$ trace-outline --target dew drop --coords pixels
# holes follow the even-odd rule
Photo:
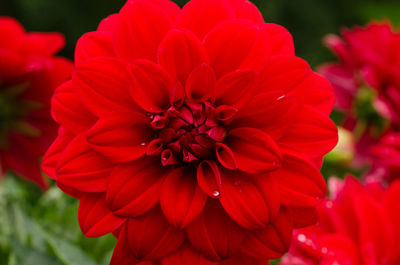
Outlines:
[[[301,242],[305,242],[306,240],[306,236],[303,234],[299,234],[297,237],[297,239]]]
[[[145,146],[146,144],[147,143],[143,142],[139,144],[142,146]]]
[[[326,204],[327,209],[328,208],[332,208],[333,206],[333,205],[332,201],[327,201]]]
[[[322,247],[321,251],[323,254],[327,254],[328,250],[326,247]]]
[[[279,97],[275,100],[281,100],[286,97],[285,96],[285,95],[283,95]]]
[[[214,197],[218,197],[220,194],[220,192],[216,190],[215,191],[214,190],[212,194]]]

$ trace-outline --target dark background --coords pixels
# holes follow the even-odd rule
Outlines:
[[[266,21],[276,23],[284,26],[293,34],[297,55],[307,60],[313,66],[334,58],[322,44],[322,37],[329,33],[338,33],[341,28],[359,24],[364,24],[373,19],[390,18],[396,25],[400,20],[400,1],[396,0],[253,0],[263,14]],[[6,15],[15,17],[30,31],[60,31],[67,37],[67,47],[62,51],[62,55],[72,58],[75,44],[77,40],[83,33],[95,30],[100,20],[109,14],[117,12],[122,6],[126,0],[0,0],[0,15]],[[181,7],[188,1],[182,0],[175,0]]]

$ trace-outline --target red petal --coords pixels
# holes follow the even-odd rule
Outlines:
[[[207,204],[201,216],[194,222],[187,227],[187,234],[189,239],[193,246],[211,260],[219,261],[231,257],[240,247],[245,237],[245,233],[243,229],[231,220],[229,216],[225,212],[218,201],[214,200],[208,200]]]
[[[244,107],[240,109],[231,125],[232,128],[249,127],[257,128],[265,132],[275,140],[279,139],[284,134],[295,119],[296,107],[294,96],[286,95],[281,91],[269,91],[257,95]]]
[[[277,168],[281,165],[282,155],[280,149],[270,136],[260,130],[251,128],[242,127],[230,131],[228,136],[225,141],[226,143],[233,152],[235,158],[239,169],[247,173],[254,174],[263,173]]]
[[[15,19],[11,17],[1,17],[0,22],[0,40],[2,44],[2,45],[6,46],[13,45],[15,41],[24,36],[25,35],[25,31],[21,24]]]
[[[113,162],[118,163],[128,162],[136,159],[142,156],[146,153],[147,145],[153,138],[153,129],[151,128],[149,118],[137,112],[127,111],[117,111],[104,116],[91,128],[87,135],[87,140],[91,149],[108,158]]]
[[[59,33],[46,33],[32,32],[25,35],[24,38],[21,38],[18,43],[18,49],[22,54],[27,55],[35,54],[36,55],[51,56],[58,52],[61,48],[65,46],[65,39],[63,35]]]
[[[283,160],[282,167],[277,170],[269,173],[279,181],[282,204],[292,206],[314,206],[320,203],[322,199],[326,196],[327,190],[326,184],[319,170],[308,159],[297,154],[295,152],[287,150],[283,152]]]
[[[48,184],[44,178],[41,172],[38,161],[40,153],[38,153],[38,149],[36,146],[43,148],[38,142],[34,141],[29,137],[25,137],[15,133],[10,135],[9,143],[11,143],[13,147],[5,151],[1,151],[0,159],[1,165],[0,173],[3,173],[6,169],[11,169],[19,175],[29,181],[33,182],[42,188],[42,190],[46,190],[48,188]],[[54,134],[49,134],[51,140]]]
[[[205,205],[207,197],[199,187],[195,178],[194,179],[195,173],[187,168],[181,167],[171,172],[166,178],[163,184],[160,199],[160,203],[164,214],[170,223],[176,227],[181,228],[185,227],[198,217],[202,212]]]
[[[42,170],[51,178],[55,180],[57,179],[56,171],[56,167],[57,163],[59,160],[61,155],[65,148],[68,144],[72,140],[74,136],[69,132],[63,128],[61,126],[59,133],[58,137],[57,137],[48,149],[42,159],[41,166]]]
[[[250,256],[246,255],[241,252],[240,252],[236,254],[231,258],[220,263],[218,264],[221,265],[269,265],[269,261],[265,259],[256,259]],[[291,264],[289,265],[293,265],[295,264]]]
[[[226,20],[235,19],[234,13],[230,6],[223,0],[191,0],[182,8],[181,15],[178,21],[178,26],[187,28],[196,34],[201,41],[205,35],[214,27],[220,23]]]
[[[248,68],[257,71],[261,70],[265,65],[269,57],[270,38],[267,32],[262,28],[262,24],[255,24],[249,21],[243,20],[233,20],[222,23],[213,29],[206,37],[204,41],[204,45],[207,50],[211,64],[217,76],[218,77],[238,69]]]
[[[305,105],[297,110],[297,116],[295,122],[291,125],[283,136],[278,141],[278,142],[297,150],[302,153],[312,158],[323,156],[336,146],[338,139],[338,131],[336,126],[330,118],[308,105]]]
[[[399,247],[393,243],[398,240],[395,236],[392,225],[388,219],[388,217],[382,206],[381,202],[376,200],[366,188],[364,188],[363,192],[357,195],[351,194],[353,198],[353,211],[355,211],[357,218],[357,232],[359,246],[361,250],[361,256],[365,264],[368,264],[368,260],[376,260],[376,264],[379,264],[379,261],[390,259],[394,249]]]
[[[150,142],[147,146],[146,152],[147,156],[156,156],[160,155],[163,149],[163,140],[158,138]]]
[[[210,98],[215,88],[216,82],[216,78],[214,73],[211,67],[206,64],[202,64],[192,71],[187,80],[185,89],[187,98],[192,102],[197,103],[204,102]]]
[[[176,11],[171,12],[175,6],[172,2],[164,0],[151,1],[145,0],[129,0],[124,6],[119,13],[119,22],[116,28],[114,38],[114,45],[116,54],[120,57],[131,61],[137,59],[148,59],[154,61],[156,60],[156,56],[157,48],[167,32],[171,29]]]
[[[156,64],[146,60],[138,60],[128,66],[129,71],[132,82],[131,92],[131,96],[140,107],[145,110],[152,113],[157,113],[165,111],[169,107],[170,101],[170,94],[172,90],[172,83],[167,74],[161,67]]]
[[[274,259],[279,258],[285,253],[289,250],[292,234],[293,225],[292,224],[291,218],[288,212],[284,207],[280,211],[273,224],[269,225],[266,229],[253,231],[246,239],[243,245],[241,250],[246,254],[255,258],[264,259]]]
[[[86,194],[88,193],[84,192],[83,192],[69,187],[64,185],[61,183],[57,181],[56,180],[56,184],[58,188],[66,194],[77,199],[79,199]]]
[[[226,145],[221,143],[217,143],[216,146],[216,155],[218,160],[220,164],[226,168],[231,169],[237,169],[237,163],[234,155],[232,150],[227,146]]]
[[[130,84],[126,69],[127,64],[123,61],[109,57],[97,57],[92,59],[85,61],[78,65],[75,72],[72,77],[73,83],[76,86],[79,96],[88,109],[98,116],[100,116],[112,111],[120,109],[135,109],[136,106],[129,95]]]
[[[90,32],[83,35],[78,41],[76,45],[75,52],[75,64],[78,65],[82,62],[87,60],[91,58],[102,56],[106,56],[115,57],[114,52],[112,44],[112,32],[106,31],[97,31],[93,32]]]
[[[23,56],[14,52],[7,50],[2,49],[1,51],[0,49],[0,79],[3,80],[10,77],[17,76],[24,72],[25,60],[24,62]]]
[[[230,4],[232,8],[235,12],[236,14],[236,18],[245,19],[247,19],[257,23],[263,23],[264,21],[262,15],[258,9],[254,4],[249,1],[245,0],[227,0]]]
[[[177,82],[172,91],[170,97],[170,105],[174,107],[175,109],[179,109],[183,104],[185,99],[185,90],[183,86],[180,82]]]
[[[160,165],[158,158],[148,158],[144,157],[142,158],[130,163],[121,165],[117,167],[111,172],[107,189],[106,200],[108,205],[116,214],[124,216],[139,216],[147,212],[159,202],[159,196],[163,182],[168,171]]]
[[[310,96],[306,98],[306,103],[312,106],[319,111],[325,114],[325,115],[329,115],[335,103],[335,95],[332,87],[328,80],[321,76],[313,72],[313,84],[310,92]]]
[[[203,161],[198,165],[197,170],[197,181],[202,190],[209,196],[212,197],[219,197],[221,190],[221,176],[220,171],[217,164],[213,161]]]
[[[68,187],[82,191],[91,192],[102,192],[106,189],[108,181],[108,177],[111,171],[112,167],[107,160],[93,152],[89,147],[86,141],[86,136],[82,134],[73,139],[65,149],[61,156],[56,169],[57,181]]]
[[[127,239],[126,230],[127,225],[124,225],[122,230],[118,237],[118,240],[115,248],[109,265],[124,265],[143,264],[135,258],[133,256],[129,247]],[[146,265],[152,265],[152,263],[148,264]]]
[[[269,33],[271,40],[271,55],[290,55],[294,56],[295,54],[293,39],[291,35],[288,31],[288,30],[281,26],[276,24],[270,23],[265,23],[263,26],[265,30]]]
[[[393,262],[397,261],[397,263],[400,259],[400,211],[398,211],[398,203],[400,200],[400,181],[397,180],[391,184],[389,188],[386,192],[383,202],[384,202],[384,209],[389,218],[394,230],[395,239],[394,246],[395,246],[393,251],[394,255],[391,259]]]
[[[277,90],[282,91],[286,94],[291,92],[295,94],[297,98],[302,99],[307,97],[307,96],[312,85],[307,82],[312,72],[307,62],[297,57],[285,55],[280,55],[276,56],[273,56],[266,67],[264,68],[260,74],[260,79],[258,85],[260,92]]]
[[[215,263],[207,259],[202,255],[195,250],[189,243],[184,243],[186,244],[182,245],[180,249],[168,256],[162,259],[161,262],[162,265],[189,265],[187,264],[194,265],[216,265],[219,263]]]
[[[169,31],[165,38],[160,45],[158,51],[158,62],[174,79],[180,81],[184,86],[190,73],[199,66],[204,63],[208,63],[207,53],[199,40],[194,34],[187,30],[183,29],[176,29]]]
[[[247,103],[254,94],[255,90],[254,82],[256,76],[254,70],[242,69],[227,74],[220,78],[217,83],[214,95],[214,100],[216,105],[228,105],[234,107],[238,109]]]
[[[354,75],[354,70],[350,68],[344,68],[341,64],[337,63],[326,63],[318,67],[318,72],[329,81],[329,85],[331,85],[334,89],[334,94],[336,98],[336,106],[339,110],[346,111],[350,111],[353,105],[353,101],[359,87],[359,81]]]
[[[179,163],[179,162],[175,157],[171,149],[165,149],[161,154],[161,162],[163,166],[174,165],[178,165]]]
[[[99,194],[87,194],[81,197],[80,200],[78,215],[79,224],[83,233],[88,237],[98,237],[112,232],[121,226],[127,219],[116,216],[107,206],[105,202],[105,197],[103,193]]]
[[[119,16],[118,14],[112,14],[106,17],[107,18],[102,19],[98,26],[97,31],[114,31],[114,30],[116,27],[118,22]]]
[[[287,207],[291,216],[292,216],[293,220],[293,224],[294,228],[300,228],[310,226],[316,224],[319,220],[319,216],[316,208],[314,207]]]
[[[229,106],[225,105],[221,105],[215,109],[216,119],[226,125],[230,124],[234,119],[235,118],[238,111],[236,108]]]
[[[261,175],[256,177],[261,181],[254,181],[245,174],[234,171],[229,173],[225,171],[222,175],[222,185],[220,201],[222,205],[231,218],[243,227],[249,230],[265,228],[274,218],[279,208],[279,195],[274,179],[270,177]]]
[[[138,217],[129,219],[125,233],[126,234],[129,247],[133,256],[140,260],[153,260],[161,258],[178,249],[185,239],[185,235],[183,230],[179,230],[170,225],[164,217],[160,208],[156,207],[145,215]]]
[[[88,130],[96,121],[96,117],[91,113],[87,109],[81,102],[71,81],[69,81],[57,88],[51,101],[52,107],[52,115],[55,121],[69,130],[75,134],[79,134],[80,132]]]

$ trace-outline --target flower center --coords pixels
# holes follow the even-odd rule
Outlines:
[[[161,161],[164,166],[171,165],[175,165],[193,163],[197,164],[203,160],[213,159],[215,155],[214,149],[217,142],[223,142],[227,132],[226,125],[223,121],[223,114],[217,110],[210,103],[185,103],[178,108],[172,107],[167,110],[164,114],[160,115],[151,116],[152,120],[151,124],[156,133],[156,139],[151,142],[148,148],[147,155],[161,155]]]

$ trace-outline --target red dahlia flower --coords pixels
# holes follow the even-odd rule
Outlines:
[[[339,58],[339,63],[329,63],[320,67],[320,73],[328,79],[333,85],[337,99],[336,106],[347,114],[343,125],[348,129],[353,130],[359,139],[359,143],[357,146],[358,158],[367,158],[370,146],[375,143],[384,125],[381,120],[380,115],[388,119],[395,130],[400,130],[400,33],[393,30],[389,22],[382,23],[372,23],[365,28],[357,27],[351,30],[344,30],[341,38],[330,34],[326,39],[326,44]]]
[[[324,264],[357,265],[395,265],[400,264],[400,215],[398,209],[398,204],[400,200],[400,181],[393,182],[387,190],[379,184],[372,184],[362,185],[356,179],[350,177],[344,182],[335,178],[330,185],[332,197],[319,207],[320,225],[299,229],[294,232],[292,246],[289,254],[282,259],[282,265],[320,265]]]
[[[57,127],[50,115],[50,100],[55,88],[63,82],[65,82],[72,72],[72,64],[65,59],[53,55],[62,48],[65,42],[63,36],[57,33],[26,33],[20,24],[12,18],[0,17],[0,174],[9,169],[12,170],[43,188],[48,187],[41,174],[39,164],[39,157],[43,155],[57,134]]]
[[[55,120],[61,125],[60,134],[46,154],[42,167],[64,191],[80,199],[79,221],[85,236],[99,236],[112,232],[119,238],[111,263],[122,265],[149,261],[141,264],[265,264],[267,259],[279,257],[288,249],[292,228],[315,222],[314,208],[326,194],[326,186],[318,168],[324,155],[337,143],[337,129],[328,116],[334,103],[333,91],[326,80],[311,71],[307,63],[294,55],[292,38],[286,30],[278,25],[265,23],[256,7],[246,0],[192,0],[182,10],[168,0],[129,0],[119,13],[104,20],[96,31],[85,34],[78,42],[75,55],[76,65],[72,80],[59,87],[54,95],[52,108]]]
[[[400,95],[400,60],[400,33],[393,31],[392,26],[388,23],[372,23],[365,28],[356,27],[352,30],[344,30],[342,33],[343,39],[337,36],[329,35],[326,39],[326,44],[339,58],[339,63],[333,63],[325,65],[321,67],[321,73],[331,81],[335,89],[337,96],[337,104],[339,108],[349,112],[353,111],[357,93],[361,86],[367,85],[378,91],[378,101],[376,104],[377,110],[394,122],[398,122]]]

